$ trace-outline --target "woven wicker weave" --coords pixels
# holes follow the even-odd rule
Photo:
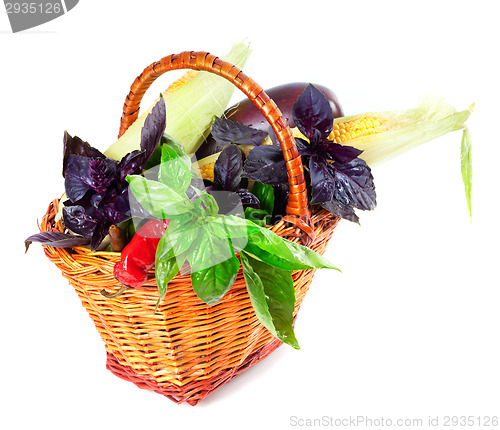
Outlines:
[[[120,285],[113,275],[114,264],[120,259],[120,254],[111,252],[91,252],[85,248],[64,249],[44,246],[45,254],[61,271],[75,289],[104,341],[107,354],[107,368],[116,375],[132,382],[142,388],[152,389],[178,403],[185,401],[193,406],[208,394],[269,354],[281,344],[259,322],[253,310],[241,270],[233,286],[221,301],[211,306],[204,304],[194,293],[186,266],[169,284],[166,296],[155,312],[158,295],[153,270],[145,285],[139,289],[128,290],[116,298],[106,298],[100,293],[103,288],[111,292],[118,290]],[[136,79],[126,100],[120,130],[120,135],[137,119],[141,98],[154,80],[168,70],[187,68],[212,72],[231,81],[256,104],[272,126],[280,142],[285,157],[291,190],[286,217],[271,229],[279,235],[295,241],[303,240],[310,248],[322,254],[338,221],[331,213],[321,210],[309,212],[302,164],[292,134],[277,107],[256,83],[245,75],[235,66],[205,52],[186,52],[178,55],[171,55],[151,65]],[[293,275],[296,296],[295,316],[314,276],[314,270],[296,271]],[[59,201],[54,199],[41,223],[41,231],[64,231],[64,225],[55,222]]]

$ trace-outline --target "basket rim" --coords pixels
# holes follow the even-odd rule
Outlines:
[[[103,250],[91,251],[88,246],[78,246],[67,248],[63,248],[53,247],[47,244],[41,244],[48,259],[61,258],[65,260],[70,259],[74,259],[75,255],[96,258],[101,258],[105,261],[114,262],[118,262],[121,256],[121,251],[105,251]],[[340,221],[340,218],[328,211],[318,206],[313,206],[311,212],[311,222],[313,226],[317,226],[322,225],[317,229],[322,232],[317,235],[317,239],[321,239],[321,234],[325,234],[326,230],[334,229]],[[64,197],[60,197],[51,201],[46,212],[39,223],[39,229],[41,232],[52,231],[64,232],[66,229],[61,220],[55,221],[56,216],[59,211],[59,205]],[[300,227],[288,223],[285,217],[273,226],[266,226],[266,228],[283,237],[285,237],[294,242],[300,242],[304,234]],[[135,288],[136,290],[157,292],[157,287],[154,275],[154,267],[149,271],[148,280],[144,285]],[[180,273],[175,276],[186,276],[181,267]],[[185,263],[184,270],[188,263]]]

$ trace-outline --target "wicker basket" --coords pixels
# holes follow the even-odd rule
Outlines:
[[[63,249],[44,246],[44,253],[61,271],[75,289],[104,341],[107,357],[107,368],[116,375],[132,382],[141,388],[153,390],[178,403],[185,402],[195,405],[207,395],[268,355],[281,344],[261,324],[254,313],[241,270],[233,286],[221,301],[211,306],[205,304],[194,294],[187,269],[181,272],[171,281],[165,298],[155,312],[158,295],[153,270],[145,285],[139,289],[128,290],[116,298],[106,298],[100,293],[103,288],[111,292],[119,289],[120,285],[113,275],[114,264],[120,259],[120,254],[111,252],[91,252],[86,248]],[[287,208],[287,216],[271,229],[280,236],[302,242],[319,253],[323,253],[338,221],[331,213],[321,210],[311,212],[308,206],[302,163],[291,132],[276,105],[253,80],[244,75],[237,67],[205,52],[185,52],[178,55],[171,55],[147,67],[134,82],[125,103],[120,130],[120,135],[137,119],[142,96],[156,78],[168,70],[187,68],[212,72],[229,80],[254,102],[266,118],[278,137],[286,161],[291,191]],[[313,277],[314,270],[293,272],[296,297],[295,317]],[[59,201],[53,200],[41,223],[41,231],[64,231],[64,225],[55,222]]]

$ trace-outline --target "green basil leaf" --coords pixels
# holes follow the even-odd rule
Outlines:
[[[167,285],[178,272],[186,260],[186,253],[198,236],[199,228],[191,219],[190,213],[170,220],[168,227],[158,244],[155,257],[155,275],[160,295],[159,302],[164,298],[167,290]]]
[[[195,205],[203,208],[202,212],[206,215],[212,216],[213,217],[217,215],[219,210],[219,207],[215,198],[210,194],[204,191],[198,189],[194,187],[192,187],[194,191],[198,196],[200,200],[195,200]]]
[[[273,336],[277,337],[277,333],[273,323],[266,296],[263,283],[260,277],[254,270],[248,261],[250,257],[245,252],[241,252],[240,257],[245,281],[248,293],[252,303],[255,312],[259,320],[269,331]]]
[[[300,349],[293,330],[293,315],[295,307],[295,294],[292,276],[290,271],[278,269],[258,260],[254,259],[249,255],[244,252],[240,252],[240,257],[242,264],[244,276],[247,288],[252,304],[257,316],[262,323],[274,336],[296,349]]]
[[[194,291],[201,300],[210,305],[214,304],[223,297],[233,284],[239,269],[239,262],[235,255],[232,245],[229,239],[225,237],[220,237],[215,234],[213,225],[210,222],[201,226],[198,238],[194,241],[187,254],[187,258],[191,266],[191,279]]]
[[[265,228],[255,226],[255,227],[247,240],[265,252],[260,254],[258,258],[262,258],[268,255],[277,255],[282,259],[287,261],[298,269],[309,268],[309,269],[320,268],[328,268],[338,270],[338,268],[322,256],[309,248],[280,237],[273,232]],[[276,263],[275,259],[263,260],[272,265]]]
[[[229,239],[233,247],[237,253],[241,250],[245,248],[248,242],[247,227],[245,223],[238,225],[231,223],[228,227],[225,223],[228,217],[220,215],[219,216],[208,219],[205,220],[211,223],[211,228],[214,234],[221,238]]]
[[[255,245],[253,242],[249,241],[244,249],[245,253],[249,254],[254,258],[259,260],[265,262],[270,265],[283,270],[304,270],[311,269],[311,266],[308,264],[304,264],[299,261],[291,261],[281,257],[281,256],[264,250]]]
[[[164,133],[162,137],[160,142],[164,145],[167,145],[174,150],[182,162],[183,161],[185,165],[191,166],[191,161],[190,157],[186,154],[184,147],[181,144],[165,133]]]
[[[191,163],[187,164],[179,156],[175,150],[166,144],[162,145],[161,162],[158,177],[159,182],[160,182],[175,190],[180,195],[184,194],[189,186],[191,181]]]
[[[275,199],[274,190],[273,186],[269,184],[264,184],[260,182],[256,181],[252,188],[252,193],[258,198],[259,202],[260,209],[265,210],[268,214],[272,214],[274,209],[274,203]]]
[[[170,259],[185,253],[189,249],[200,233],[200,226],[192,222],[181,216],[180,218],[171,220],[167,229],[159,241],[156,253],[156,261],[163,259]]]
[[[269,223],[266,221],[270,221],[271,215],[269,215],[267,211],[262,209],[258,209],[250,207],[245,208],[245,218],[252,221],[258,225],[262,227],[263,227]]]
[[[167,290],[168,283],[172,280],[179,271],[183,264],[185,260],[185,255],[179,256],[175,256],[168,259],[160,259],[155,262],[155,275],[160,295],[159,300],[160,302],[165,297]]]
[[[233,257],[220,263],[197,272],[191,272],[191,280],[193,288],[197,296],[204,302],[209,305],[215,304],[217,302],[227,293],[235,281],[239,268],[239,261],[234,255]]]
[[[259,226],[252,221],[233,216],[225,216],[220,219],[215,218],[214,222],[219,223],[223,223],[228,233],[231,238],[241,237],[243,230],[242,226],[246,226],[248,238],[248,242],[254,245],[253,249],[258,246],[263,252],[258,257],[267,263],[273,265],[277,264],[276,259],[272,258],[267,258],[268,256],[277,255],[283,260],[289,262],[293,270],[321,268],[339,269],[321,255],[306,247],[283,238],[266,228]]]
[[[142,207],[152,215],[161,219],[167,219],[187,212],[193,208],[193,203],[184,195],[180,195],[171,188],[159,182],[148,180],[139,175],[128,175],[127,179],[131,191]]]
[[[189,250],[187,257],[191,267],[191,272],[197,272],[219,264],[234,257],[234,250],[230,240],[226,237],[222,237],[216,233],[216,228],[210,223],[206,223],[200,226],[198,237]]]

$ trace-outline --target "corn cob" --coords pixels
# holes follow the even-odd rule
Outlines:
[[[342,144],[353,139],[379,133],[387,131],[389,130],[380,117],[372,116],[363,116],[342,122],[333,123],[333,129],[329,137],[329,138],[337,143]]]
[[[338,143],[355,147],[364,152],[359,156],[372,166],[391,159],[419,145],[434,139],[452,131],[465,129],[465,123],[472,111],[472,106],[468,110],[458,111],[441,99],[429,96],[422,101],[417,108],[401,111],[393,111],[377,113],[369,113],[335,119],[331,137]]]

